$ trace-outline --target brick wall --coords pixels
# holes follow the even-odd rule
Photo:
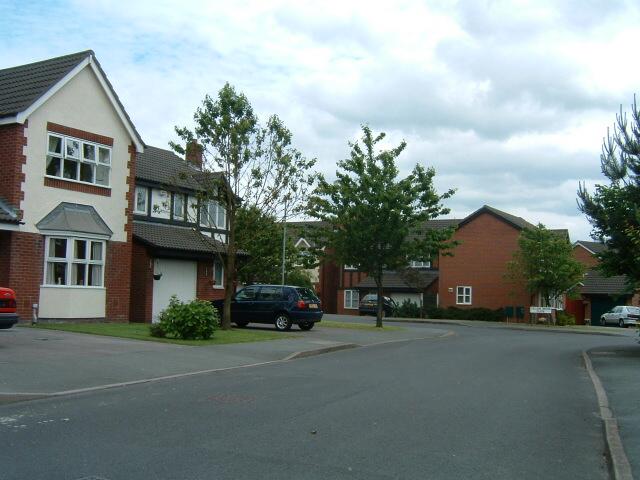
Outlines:
[[[596,257],[583,247],[577,244],[573,249],[573,257],[584,265],[588,269],[593,268],[598,265],[599,261]]]
[[[27,144],[27,140],[25,136],[25,128],[28,126],[26,121],[24,125],[16,124],[0,125],[0,165],[2,165],[3,179],[0,183],[0,196],[2,197],[15,207],[19,208],[21,201],[24,197],[21,186],[25,178],[22,167],[26,161],[26,157],[23,153],[23,147]]]
[[[130,312],[129,317],[131,322],[143,322],[150,323],[152,319],[153,283],[153,259],[148,253],[146,248],[141,244],[134,242],[132,249],[132,254]]]
[[[212,266],[213,260],[202,260],[198,261],[197,270],[197,276],[196,297],[201,300],[205,300],[224,299],[225,291],[223,288],[213,288],[213,270]]]
[[[9,275],[10,259],[9,255],[4,252],[10,252],[11,232],[7,231],[0,231],[0,286],[9,287]]]
[[[458,229],[453,237],[462,243],[453,250],[453,257],[439,256],[439,291],[440,306],[445,308],[451,306],[462,308],[481,307],[495,309],[507,306],[525,306],[525,316],[528,320],[528,311],[531,304],[531,298],[523,285],[514,285],[504,277],[507,264],[518,247],[518,239],[520,231],[489,213],[484,213]],[[456,304],[456,286],[472,286],[472,305],[466,306]]]
[[[22,321],[30,321],[32,316],[32,305],[39,302],[40,285],[43,283],[44,239],[40,234],[18,232],[10,232],[9,250],[4,252],[9,255],[8,276],[6,286],[15,290],[17,299],[17,312]]]

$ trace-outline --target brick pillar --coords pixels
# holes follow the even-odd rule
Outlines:
[[[147,250],[144,246],[134,242],[132,252],[130,313],[129,320],[132,322],[150,323],[152,319],[153,285],[153,258],[148,254]]]
[[[22,321],[30,321],[32,314],[32,305],[39,302],[40,286],[43,282],[44,256],[44,237],[38,234],[21,232],[10,232],[11,239],[8,252],[5,253],[9,256],[8,275],[8,281],[6,286],[15,290],[17,299],[17,312]]]
[[[25,129],[27,126],[27,121],[23,124],[9,124],[0,126],[0,165],[2,165],[3,173],[2,182],[0,182],[0,197],[2,197],[12,205],[19,209],[21,200],[25,199],[22,189],[22,184],[26,178],[22,170],[22,166],[26,161],[26,157],[23,153],[24,146],[27,145],[27,139],[25,135]]]

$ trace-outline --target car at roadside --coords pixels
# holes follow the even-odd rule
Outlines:
[[[617,306],[602,315],[600,319],[601,325],[613,324],[617,324],[619,327],[624,328],[630,325],[636,325],[640,317],[640,307],[624,305],[622,306]]]
[[[377,294],[368,294],[363,297],[359,303],[359,315],[377,315],[377,301],[378,297]],[[397,305],[394,300],[389,297],[383,296],[383,316],[392,316],[396,309],[397,309]]]
[[[12,289],[0,287],[0,329],[6,329],[10,328],[18,322],[19,318],[16,312],[17,305],[15,293]]]
[[[291,329],[293,324],[297,324],[301,330],[311,330],[317,322],[321,321],[323,314],[321,302],[314,292],[307,287],[274,285],[250,285],[236,292],[231,303],[231,321],[240,327],[245,327],[250,323],[273,324],[277,330],[284,331]],[[224,300],[215,300],[211,302],[222,316]]]

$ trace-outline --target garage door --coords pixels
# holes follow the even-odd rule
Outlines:
[[[157,322],[160,312],[166,308],[172,295],[176,295],[181,301],[190,301],[196,298],[197,266],[197,262],[192,261],[157,259],[155,266],[155,273],[162,273],[161,279],[153,281],[153,323]]]

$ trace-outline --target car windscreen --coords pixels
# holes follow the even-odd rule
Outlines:
[[[312,290],[308,288],[299,287],[295,289],[302,300],[309,301],[318,301],[318,297],[317,296]]]

